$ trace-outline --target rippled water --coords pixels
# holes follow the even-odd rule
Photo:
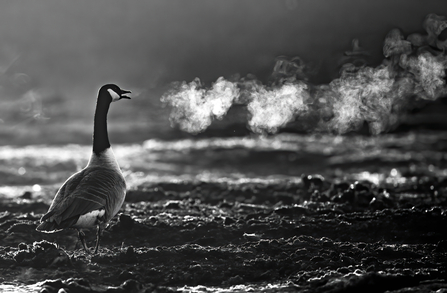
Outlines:
[[[222,287],[206,286],[198,285],[200,286],[187,286],[181,287],[176,290],[179,292],[188,292],[192,293],[201,292],[207,292],[211,293],[220,292],[222,293],[227,292],[289,292],[296,292],[296,290],[292,284],[286,283],[280,283],[276,284],[267,284],[263,285],[259,284],[243,285],[234,285],[227,288]],[[41,283],[38,283],[31,285],[0,284],[0,292],[22,293],[39,292],[42,288]]]
[[[23,293],[40,292],[42,288],[41,287],[39,283],[32,285],[25,285],[5,284],[0,284],[0,291],[2,292],[9,293]]]
[[[445,132],[412,132],[401,134],[391,134],[374,137],[356,136],[300,135],[282,134],[269,137],[249,137],[186,139],[173,141],[165,141],[154,139],[137,144],[114,145],[113,149],[131,189],[143,183],[148,184],[152,182],[192,180],[212,181],[271,180],[283,179],[298,180],[302,174],[317,174],[342,179],[347,176],[358,179],[365,179],[377,184],[388,180],[400,180],[402,172],[423,170],[437,176],[447,176],[447,136]],[[28,190],[36,195],[48,193],[48,189],[54,189],[74,172],[81,169],[87,164],[91,151],[91,146],[77,145],[54,146],[48,145],[33,145],[24,147],[10,146],[0,146],[0,194],[7,196],[17,196]]]
[[[262,284],[238,285],[234,285],[227,288],[210,286],[201,286],[203,285],[195,286],[185,286],[178,289],[179,292],[188,292],[192,293],[203,292],[207,292],[212,293],[217,292],[221,293],[248,292],[296,292],[296,288],[292,284],[287,282],[272,284],[266,284],[260,285]]]

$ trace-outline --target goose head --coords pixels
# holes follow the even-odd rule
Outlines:
[[[109,102],[114,102],[123,99],[130,99],[132,98],[126,94],[128,94],[132,92],[130,91],[124,90],[118,87],[117,85],[113,84],[107,84],[103,86],[102,86],[99,92],[99,98],[107,100]]]

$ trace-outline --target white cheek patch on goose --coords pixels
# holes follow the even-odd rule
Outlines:
[[[107,90],[111,96],[112,98],[112,102],[118,101],[121,98],[120,95],[113,90],[111,89],[107,89]]]
[[[104,208],[100,210],[95,210],[80,216],[78,220],[75,224],[74,227],[81,228],[87,228],[95,226],[97,223],[99,218],[103,217],[105,213],[105,212]]]

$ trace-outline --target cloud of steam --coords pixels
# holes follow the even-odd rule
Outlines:
[[[291,83],[282,85],[281,87],[268,89],[268,88],[261,86],[257,86],[251,93],[251,99],[247,106],[251,117],[248,123],[252,131],[258,133],[262,133],[267,132],[272,133],[276,132],[279,128],[284,126],[296,116],[307,109],[305,102],[309,97],[307,90],[307,85],[301,82],[291,84]]]
[[[446,80],[447,58],[447,41],[438,37],[447,27],[447,17],[429,14],[422,24],[428,34],[411,34],[406,38],[399,29],[390,30],[384,41],[383,53],[386,58],[378,67],[367,66],[368,52],[359,46],[358,40],[353,40],[352,51],[346,51],[341,64],[340,76],[326,85],[313,85],[309,82],[306,73],[310,71],[299,57],[290,58],[281,57],[276,60],[270,83],[266,85],[252,78],[242,78],[235,82],[228,81],[221,77],[208,89],[203,88],[198,79],[188,83],[176,83],[172,89],[162,97],[162,101],[172,106],[170,120],[173,125],[178,124],[181,130],[196,133],[205,130],[215,118],[220,119],[225,115],[233,103],[245,104],[249,113],[248,127],[255,133],[274,133],[291,121],[308,125],[308,130],[344,133],[359,129],[366,121],[372,134],[378,134],[389,130],[397,125],[400,118],[411,103],[417,99],[432,100],[447,94]]]
[[[414,75],[415,90],[419,97],[425,99],[434,100],[440,96],[446,94],[445,81],[444,82],[445,74],[445,70],[447,67],[447,57],[441,55],[435,56],[425,51],[424,53],[416,57],[409,57],[406,55],[401,55],[401,65]]]
[[[170,105],[173,109],[170,116],[171,125],[179,125],[181,130],[196,134],[206,129],[212,123],[213,119],[220,119],[225,115],[235,99],[239,96],[239,90],[235,84],[220,77],[209,90],[202,88],[200,80],[196,79],[189,83],[184,82],[176,84],[170,91],[162,96],[161,101]]]
[[[354,73],[343,72],[342,76],[329,84],[330,90],[326,92],[327,100],[332,106],[333,117],[326,125],[328,129],[343,133],[360,128],[364,121],[368,121],[373,133],[379,133],[385,129],[389,122],[388,120],[392,111],[392,105],[393,101],[392,92],[394,81],[390,76],[389,69],[385,67],[381,68],[375,68],[365,67]]]

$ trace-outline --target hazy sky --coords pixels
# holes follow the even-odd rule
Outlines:
[[[9,72],[21,72],[26,74],[36,83],[44,87],[52,87],[69,91],[84,90],[88,92],[107,82],[114,82],[132,87],[147,88],[155,87],[177,80],[192,80],[195,76],[207,81],[214,81],[220,76],[252,73],[264,79],[272,70],[277,55],[300,56],[304,59],[322,64],[322,72],[328,71],[345,50],[349,50],[352,38],[359,38],[361,46],[372,50],[374,58],[380,61],[382,44],[385,35],[391,28],[400,27],[405,33],[422,32],[422,21],[428,13],[447,14],[447,1],[393,0],[275,0],[189,0],[123,1],[113,0],[87,1],[36,0],[32,1],[1,1],[0,6],[0,67],[5,68],[14,60]]]

